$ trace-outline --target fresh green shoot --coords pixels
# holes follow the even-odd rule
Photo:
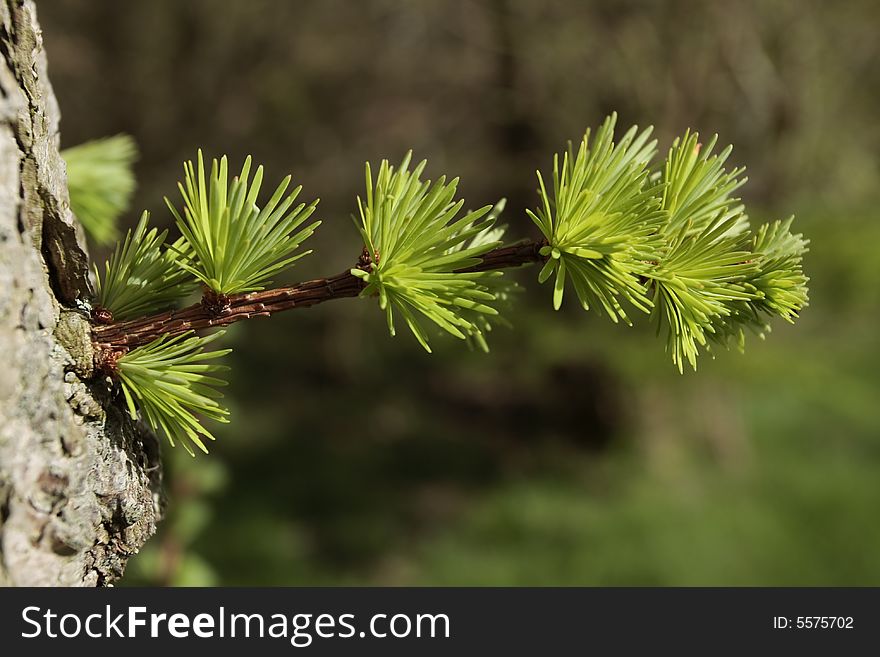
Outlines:
[[[111,137],[88,142],[62,151],[61,155],[67,166],[67,175],[71,209],[95,243],[106,246],[118,238],[117,218],[128,209],[135,186],[135,180],[132,170],[133,163],[137,156],[137,146],[129,135],[121,134]]]
[[[713,221],[728,208],[738,204],[740,199],[730,197],[732,193],[745,184],[748,178],[738,178],[746,170],[742,167],[727,171],[722,167],[732,151],[732,146],[728,146],[718,154],[712,154],[717,141],[717,135],[713,136],[706,146],[699,143],[699,134],[688,130],[683,137],[676,139],[669,151],[663,172],[662,206],[668,215],[665,229],[667,233],[676,233],[686,226],[690,232],[701,232]],[[742,223],[748,226],[747,218],[742,214]]]
[[[660,211],[657,186],[650,183],[648,165],[655,151],[655,141],[650,140],[651,128],[640,131],[634,125],[616,144],[613,139],[616,115],[612,115],[602,124],[591,144],[589,129],[585,135],[575,156],[570,146],[566,154],[554,156],[552,198],[548,192],[542,175],[538,171],[540,206],[536,212],[527,212],[541,231],[547,243],[540,253],[549,257],[538,277],[542,283],[555,274],[553,305],[558,310],[561,305],[567,281],[571,283],[584,309],[596,308],[607,313],[612,320],[630,322],[620,300],[624,300],[644,312],[651,307],[641,277],[662,252],[663,240],[659,232],[665,215]]]
[[[755,236],[752,250],[760,255],[757,274],[750,279],[750,283],[755,287],[759,295],[755,305],[759,311],[769,315],[777,315],[791,323],[799,316],[799,312],[808,302],[808,277],[802,272],[802,260],[808,244],[801,234],[791,234],[791,227],[793,217],[783,221],[778,221],[761,226]]]
[[[754,287],[747,282],[749,277],[757,271],[756,259],[750,248],[750,235],[737,230],[742,221],[741,208],[737,207],[716,218],[700,233],[690,233],[689,224],[682,225],[677,234],[671,237],[668,254],[658,266],[652,270],[654,315],[658,321],[658,333],[665,325],[667,336],[667,348],[680,372],[687,361],[695,370],[699,347],[707,347],[708,340],[718,333],[716,341],[723,342],[724,334],[739,328],[728,320],[736,317],[737,309],[755,298]]]
[[[478,264],[482,255],[499,245],[498,241],[486,240],[460,248],[463,244],[489,228],[494,221],[490,205],[456,218],[463,206],[463,200],[455,200],[458,178],[449,182],[443,177],[433,183],[420,179],[426,165],[424,160],[410,172],[411,152],[396,169],[383,159],[374,184],[370,164],[366,165],[366,201],[358,200],[360,219],[355,221],[371,259],[370,270],[353,269],[352,274],[362,278],[367,284],[361,296],[378,295],[380,308],[385,311],[390,333],[395,334],[394,315],[400,315],[424,349],[431,351],[426,330],[420,320],[427,319],[454,336],[464,339],[482,334],[481,328],[473,318],[473,312],[496,316],[497,310],[490,305],[497,299],[487,286],[488,279],[499,276],[501,272],[464,272],[456,271]]]
[[[605,120],[591,143],[588,130],[576,155],[571,150],[554,159],[552,195],[548,193],[543,177],[538,172],[540,207],[529,214],[548,243],[540,251],[547,259],[538,279],[542,283],[555,274],[553,305],[559,309],[569,279],[585,309],[593,306],[629,323],[621,301],[656,317],[659,331],[666,330],[667,348],[680,371],[685,361],[695,368],[700,349],[710,350],[711,344],[729,345],[732,337],[742,349],[745,326],[764,334],[770,317],[778,315],[791,322],[809,301],[800,261],[807,245],[800,235],[791,235],[790,220],[763,226],[753,235],[742,203],[732,195],[745,181],[742,168],[724,169],[732,148],[713,153],[717,138],[702,146],[697,133],[687,132],[673,143],[661,171],[653,174],[648,167],[655,152],[649,129],[639,132],[635,126],[614,143],[615,114]]]
[[[756,304],[763,294],[755,287],[763,257],[751,234],[748,218],[739,199],[731,196],[745,181],[742,167],[727,171],[723,167],[732,149],[728,146],[719,154],[712,153],[717,140],[714,136],[705,147],[699,143],[699,134],[688,131],[672,144],[664,166],[661,208],[667,216],[662,232],[668,241],[666,254],[645,275],[652,281],[654,312],[659,331],[666,330],[667,349],[681,372],[686,361],[695,369],[700,348],[710,350],[712,343],[728,346],[732,339],[742,349],[745,341],[744,327],[766,329],[766,322],[760,319]]]
[[[184,183],[178,184],[184,203],[182,215],[166,197],[167,203],[190,250],[179,259],[181,266],[216,293],[227,295],[265,289],[274,276],[312,251],[293,254],[320,224],[318,220],[300,228],[314,212],[318,201],[292,206],[301,190],[299,186],[285,196],[292,178],[288,176],[280,183],[271,197],[261,208],[257,205],[263,178],[263,167],[259,165],[250,181],[251,157],[247,158],[238,176],[229,181],[227,157],[213,160],[210,175],[207,181],[201,149],[195,166],[191,160],[184,165]]]
[[[98,267],[94,267],[98,304],[103,308],[110,311],[115,321],[130,319],[167,309],[192,292],[196,285],[188,272],[179,266],[175,252],[164,249],[167,231],[158,232],[156,228],[149,228],[149,213],[145,211],[133,232],[129,229],[124,240],[118,244],[105,266],[105,272],[103,278]],[[181,240],[173,245],[179,250],[185,248]]]
[[[171,338],[165,336],[129,352],[120,358],[117,364],[119,379],[130,416],[137,420],[139,407],[145,419],[155,431],[162,430],[172,446],[179,442],[190,455],[195,455],[193,446],[207,454],[207,449],[203,439],[215,440],[214,435],[199,422],[198,415],[224,423],[228,422],[228,410],[217,401],[223,396],[216,388],[227,385],[226,381],[211,375],[228,370],[226,366],[205,362],[228,354],[232,350],[205,351],[205,347],[223,334],[222,331],[204,338],[188,333]]]

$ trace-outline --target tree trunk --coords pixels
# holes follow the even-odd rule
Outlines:
[[[107,585],[122,575],[127,560],[154,532],[161,510],[159,454],[155,437],[127,419],[104,381],[93,379],[90,329],[84,314],[76,310],[78,303],[90,297],[86,254],[81,230],[70,212],[64,163],[59,155],[59,110],[48,80],[40,30],[32,0],[0,0],[0,217],[0,585]]]

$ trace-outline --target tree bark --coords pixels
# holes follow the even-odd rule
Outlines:
[[[153,534],[161,512],[161,471],[156,437],[127,419],[106,382],[93,377],[93,358],[88,321],[77,305],[91,297],[87,257],[81,230],[70,212],[64,163],[59,154],[59,110],[47,76],[41,35],[33,0],[0,0],[0,585],[43,585],[86,586],[107,585],[122,575],[127,560]]]

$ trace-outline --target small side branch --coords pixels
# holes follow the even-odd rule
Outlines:
[[[544,261],[545,257],[538,253],[546,242],[536,241],[526,241],[506,247],[500,247],[486,253],[479,264],[460,270],[464,272],[477,272],[511,268]]]
[[[216,313],[211,305],[200,302],[183,309],[170,311],[146,317],[92,328],[94,341],[103,351],[111,350],[130,349],[147,343],[165,334],[173,336],[188,331],[222,327],[241,320],[270,315],[287,309],[307,307],[333,299],[358,296],[365,284],[347,270],[333,277],[313,280],[286,287],[234,295],[230,295],[224,308]]]
[[[308,307],[331,300],[358,296],[365,287],[365,282],[347,270],[329,278],[320,278],[289,286],[254,292],[231,295],[225,299],[222,308],[201,302],[182,309],[169,311],[142,318],[93,327],[93,338],[97,348],[96,352],[109,359],[115,353],[128,350],[150,342],[166,334],[173,336],[189,331],[223,327],[238,321],[255,317],[266,317],[285,310]],[[515,267],[543,260],[539,252],[541,242],[524,242],[516,245],[498,248],[487,253],[480,263],[461,271],[473,272]],[[370,262],[362,257],[357,264],[361,268],[368,267]]]

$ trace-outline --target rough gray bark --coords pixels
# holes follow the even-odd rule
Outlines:
[[[154,532],[160,513],[160,467],[156,439],[128,420],[111,398],[105,382],[93,379],[90,333],[86,318],[75,311],[78,301],[90,297],[86,255],[80,231],[69,208],[64,165],[58,153],[59,111],[46,74],[46,61],[32,0],[0,0],[0,293],[0,585],[106,585],[122,575],[126,561]]]

